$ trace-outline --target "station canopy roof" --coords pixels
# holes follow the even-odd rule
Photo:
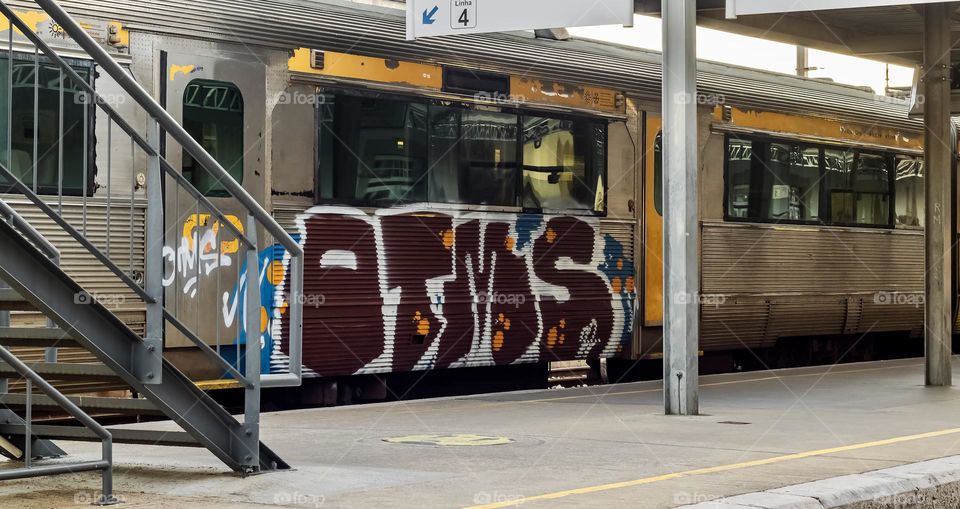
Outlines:
[[[918,65],[922,62],[923,30],[922,6],[905,5],[880,7],[826,10],[822,11],[742,16],[736,19],[726,19],[725,0],[697,0],[698,25],[715,29],[828,51],[910,66]],[[636,13],[659,15],[662,0],[635,0]],[[952,18],[954,62],[960,61],[960,20],[955,12]]]

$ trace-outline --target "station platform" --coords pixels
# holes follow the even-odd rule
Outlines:
[[[296,469],[242,479],[226,471],[205,449],[115,445],[115,490],[128,507],[262,508],[266,505],[305,507],[463,507],[491,509],[498,507],[673,507],[960,454],[960,388],[923,388],[923,362],[916,359],[702,377],[701,417],[664,417],[659,382],[508,393],[263,414],[262,440]],[[92,473],[0,483],[0,507],[87,507],[99,485],[99,477]],[[98,458],[99,444],[62,443],[73,458]]]

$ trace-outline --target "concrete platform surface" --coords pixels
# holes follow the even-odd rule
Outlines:
[[[123,507],[164,507],[233,508],[275,506],[316,507],[466,507],[490,509],[521,504],[525,507],[675,507],[960,454],[960,389],[924,387],[920,359],[702,377],[702,416],[666,417],[662,413],[660,384],[652,382],[599,387],[522,392],[264,414],[262,439],[296,469],[244,479],[233,476],[204,449],[115,445],[116,491],[127,503]],[[99,477],[92,473],[0,483],[0,507],[85,507],[98,491]],[[59,443],[76,459],[99,458],[99,444]],[[167,423],[154,423],[138,427],[175,429]]]

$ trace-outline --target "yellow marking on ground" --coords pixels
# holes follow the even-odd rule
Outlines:
[[[472,506],[467,509],[491,509],[517,506],[527,502],[557,499],[575,495],[581,495],[626,488],[687,477],[737,470],[820,456],[889,445],[906,442],[938,437],[960,433],[960,427],[942,430],[849,445],[803,452],[750,461],[689,470],[627,481],[585,487],[517,499],[511,501]]]
[[[386,438],[382,440],[389,443],[402,444],[433,445],[442,446],[480,446],[503,445],[515,442],[507,437],[493,436],[487,436],[471,434],[454,434],[450,435],[430,434],[423,435],[414,435]]]
[[[239,381],[232,379],[223,379],[221,380],[216,380],[198,381],[194,383],[198,388],[204,391],[208,391],[240,388],[241,386]]]

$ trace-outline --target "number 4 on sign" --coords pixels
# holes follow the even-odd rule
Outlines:
[[[476,28],[477,8],[477,4],[479,0],[451,0],[451,28],[456,29]]]

